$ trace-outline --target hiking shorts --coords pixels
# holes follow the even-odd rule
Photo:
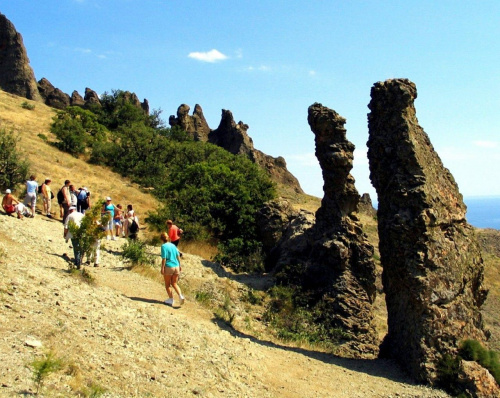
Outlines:
[[[164,276],[165,275],[178,275],[180,274],[180,270],[179,267],[171,267],[165,266]]]

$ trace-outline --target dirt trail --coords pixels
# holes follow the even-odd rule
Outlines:
[[[102,254],[101,268],[86,268],[96,280],[96,285],[88,285],[68,272],[68,263],[61,254],[68,253],[72,258],[72,251],[62,238],[62,223],[38,216],[34,219],[19,220],[0,214],[0,247],[6,254],[0,264],[0,363],[0,396],[14,396],[31,393],[35,390],[27,363],[50,348],[66,361],[66,371],[49,376],[44,389],[46,396],[75,396],[79,393],[88,395],[99,386],[108,391],[102,396],[117,397],[172,396],[237,397],[448,397],[444,392],[414,385],[392,362],[379,360],[348,360],[301,348],[295,348],[269,342],[245,333],[240,333],[214,320],[212,314],[193,299],[194,288],[231,283],[238,290],[242,277],[226,278],[201,258],[184,254],[182,286],[186,290],[187,300],[183,308],[168,307],[163,304],[166,295],[162,284],[126,269],[118,254],[125,240],[107,241]]]

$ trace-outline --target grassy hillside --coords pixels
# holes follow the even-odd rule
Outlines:
[[[60,187],[65,179],[69,179],[77,186],[88,186],[96,198],[111,196],[115,204],[120,203],[125,204],[132,203],[140,218],[143,219],[147,211],[156,207],[159,203],[154,197],[126,179],[102,167],[91,165],[66,153],[62,152],[39,137],[40,134],[46,136],[48,141],[55,139],[50,132],[50,125],[56,112],[53,108],[0,91],[0,127],[18,134],[21,139],[19,146],[20,152],[29,159],[32,171],[39,181],[47,177],[51,178],[55,189]],[[500,351],[500,231],[478,229],[477,234],[483,249],[483,255],[486,266],[485,276],[486,284],[491,290],[483,312],[488,326],[492,332],[490,344],[492,348]],[[314,212],[320,205],[320,199],[306,194],[298,194],[279,186],[279,194],[292,202],[294,207],[308,210]],[[375,219],[362,214],[361,219],[369,239],[375,248],[375,261],[379,263],[377,227]],[[381,337],[386,333],[386,315],[383,294],[379,295],[376,302],[377,320],[377,327]],[[216,250],[208,244],[204,245],[199,243],[188,245],[183,245],[182,249],[193,254],[197,254],[209,259],[215,254]],[[380,280],[381,269],[379,265],[377,285],[379,293],[383,290]],[[25,102],[34,106],[33,110],[26,109],[21,106]]]
[[[50,125],[55,114],[55,110],[43,104],[12,95],[0,90],[0,127],[18,134],[21,140],[18,146],[19,152],[29,159],[31,172],[36,175],[39,183],[49,176],[52,180],[52,189],[57,190],[63,185],[65,180],[69,178],[76,187],[87,186],[90,190],[94,199],[111,196],[115,204],[133,204],[139,218],[143,220],[147,211],[156,208],[158,201],[151,195],[146,192],[141,191],[137,185],[132,183],[125,178],[102,167],[91,165],[82,160],[61,151],[40,138],[40,134],[46,136],[49,142],[54,139],[50,131]],[[34,106],[33,110],[25,109],[20,105],[26,102]],[[59,211],[55,198],[53,204],[53,210]]]

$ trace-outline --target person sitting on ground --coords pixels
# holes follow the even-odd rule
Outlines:
[[[25,206],[30,206],[31,208],[31,213],[32,213],[30,217],[35,217],[36,206],[36,202],[38,190],[38,184],[36,180],[36,176],[31,174],[30,179],[31,180],[26,181],[26,194],[24,202]]]
[[[177,283],[178,281],[181,269],[180,254],[176,246],[171,243],[167,233],[163,232],[160,237],[160,238],[163,243],[161,247],[161,260],[162,258],[161,273],[164,278],[165,286],[168,297],[164,302],[166,305],[173,306],[174,300],[173,298],[172,287],[179,296],[180,304],[183,305],[185,300],[180,288]]]
[[[24,205],[21,204],[21,207],[19,207],[20,202],[13,196],[10,189],[5,190],[5,195],[3,198],[2,203],[2,207],[6,213],[8,215],[12,215],[17,212],[17,216],[20,220],[23,216]]]
[[[52,218],[51,211],[51,201],[53,197],[53,194],[50,186],[51,180],[50,178],[46,178],[44,183],[43,183],[41,187],[41,191],[43,199],[44,212],[48,218]]]

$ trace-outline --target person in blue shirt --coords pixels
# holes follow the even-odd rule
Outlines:
[[[36,176],[35,175],[31,175],[29,180],[26,183],[26,191],[27,191],[24,202],[25,205],[31,207],[32,214],[31,215],[32,218],[35,217],[35,211],[38,189],[38,184],[36,180]]]
[[[163,232],[160,237],[160,238],[163,243],[161,247],[161,259],[162,257],[161,273],[164,277],[165,287],[169,298],[163,302],[167,305],[173,306],[174,301],[173,296],[172,287],[178,295],[181,305],[184,304],[185,299],[177,283],[178,281],[181,269],[180,258],[180,253],[175,245],[171,243],[167,233]]]

